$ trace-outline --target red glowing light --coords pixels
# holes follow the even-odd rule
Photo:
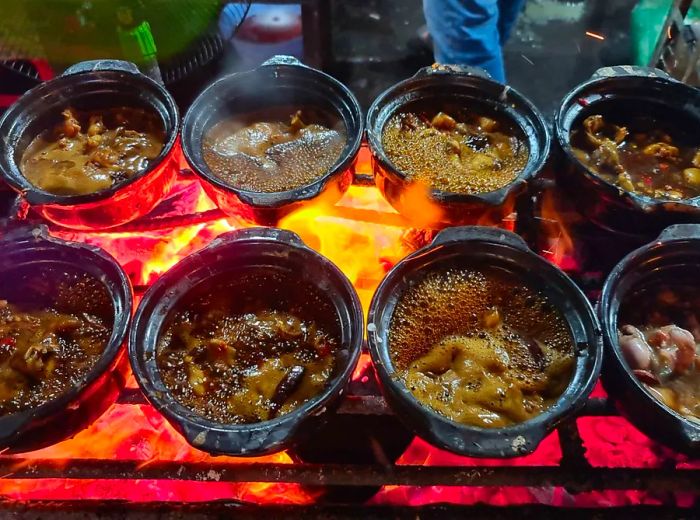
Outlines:
[[[370,298],[388,269],[410,252],[430,242],[435,233],[429,229],[406,229],[405,222],[374,188],[352,186],[337,206],[309,206],[285,218],[280,225],[297,233],[309,245],[335,262],[351,280],[360,296],[366,316]],[[194,178],[182,176],[169,196],[146,221],[114,232],[87,233],[63,230],[54,233],[66,239],[86,242],[106,248],[124,267],[136,285],[147,286],[184,256],[205,246],[220,234],[245,225],[235,219],[220,217],[189,223],[187,217],[216,209]],[[140,468],[159,461],[210,463],[271,462],[279,464],[294,464],[293,453],[282,452],[254,459],[212,456],[193,448],[148,404],[115,404],[97,421],[71,439],[21,457],[28,460],[47,459],[68,463],[73,459],[90,459],[100,461],[135,461]],[[0,480],[0,497],[12,500],[33,500],[118,499],[130,501],[204,501],[231,499],[266,504],[312,504],[322,492],[295,484],[276,483],[237,483],[218,481],[214,469],[206,475],[207,481],[137,480],[13,479],[11,473]],[[561,488],[487,487],[385,486],[371,499],[370,504],[417,505],[442,502],[461,504],[484,503],[494,505],[537,504],[568,506],[651,504],[661,500],[653,492],[615,491],[576,494]],[[589,463],[596,466],[623,467],[660,467],[672,461],[687,468],[699,465],[659,447],[620,417],[578,419]],[[553,466],[560,463],[562,455],[557,431],[549,435],[532,455],[506,460],[467,458],[448,453],[415,438],[397,461],[399,465],[512,466]],[[574,240],[553,195],[543,200],[540,217],[546,229],[546,243],[541,253],[562,268],[576,268]],[[478,223],[514,229],[516,220],[513,200],[500,209],[481,218]],[[371,359],[363,353],[353,374],[353,384],[372,384]],[[360,173],[370,173],[369,153],[364,149],[358,162]],[[597,386],[593,397],[605,397],[603,390]],[[137,388],[132,376],[128,377],[127,388]],[[171,219],[169,226],[158,226],[159,219]],[[0,460],[13,461],[17,457],[4,455]]]

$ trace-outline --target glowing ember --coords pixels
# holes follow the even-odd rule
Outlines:
[[[310,246],[336,263],[357,288],[366,314],[372,294],[387,271],[404,256],[430,242],[435,234],[430,225],[440,218],[439,209],[426,202],[424,187],[416,186],[405,195],[416,208],[424,229],[415,229],[384,200],[375,188],[353,186],[335,207],[320,202],[285,217],[279,226],[296,232]],[[147,220],[130,224],[117,232],[81,233],[63,230],[53,232],[63,238],[99,245],[111,253],[122,264],[136,286],[147,286],[183,257],[207,245],[220,234],[246,225],[234,219],[221,217],[194,178],[182,176],[169,199],[163,202]],[[192,448],[149,404],[115,404],[97,421],[73,438],[42,450],[22,455],[21,459],[48,459],[68,463],[72,459],[134,461],[141,467],[158,462],[218,463],[265,462],[293,464],[292,454],[283,452],[250,460],[212,456]],[[237,483],[222,482],[214,468],[202,477],[209,481],[129,480],[12,479],[11,474],[0,480],[0,497],[17,500],[120,499],[131,501],[208,501],[220,499],[236,499],[260,503],[307,504],[315,502],[323,491],[293,484]],[[668,497],[635,491],[623,491],[573,494],[561,488],[449,487],[430,487],[385,486],[370,503],[415,505],[445,502],[464,504],[485,503],[496,505],[538,503],[563,506],[610,505],[669,502]],[[578,419],[590,465],[618,467],[658,467],[672,463],[688,468],[700,466],[653,443],[620,417]],[[460,457],[441,450],[415,438],[397,462],[402,465],[517,466],[527,465],[552,466],[559,464],[562,456],[556,431],[547,437],[532,455],[508,460],[485,460]],[[567,270],[578,268],[574,240],[567,225],[575,218],[562,210],[553,192],[544,196],[538,218],[545,235],[540,254]],[[513,230],[517,218],[513,199],[503,206],[481,217],[477,223]],[[353,375],[354,383],[371,384],[370,357],[363,353]],[[369,155],[364,149],[358,161],[358,170],[365,174],[371,170]],[[689,505],[694,498],[678,495],[676,503]],[[132,375],[128,378],[128,388],[136,388]],[[604,397],[604,392],[598,387],[593,396]],[[19,460],[6,454],[1,460]],[[604,39],[601,35],[586,33],[593,38]]]
[[[585,34],[590,37],[601,41],[605,40],[605,37],[597,33],[595,33],[591,31],[586,31]]]

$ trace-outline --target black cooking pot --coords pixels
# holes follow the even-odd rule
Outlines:
[[[410,184],[405,174],[394,166],[384,152],[382,138],[385,125],[394,114],[414,106],[439,110],[456,106],[473,108],[486,116],[490,115],[510,121],[522,131],[530,152],[526,166],[509,185],[491,192],[470,195],[431,190],[428,197],[442,209],[441,225],[455,225],[474,223],[486,212],[504,204],[509,198],[524,193],[527,181],[539,173],[547,161],[551,140],[549,130],[537,108],[524,96],[510,87],[492,80],[485,71],[468,67],[442,66],[422,68],[412,77],[397,84],[382,93],[372,104],[367,115],[367,137],[372,154],[375,183],[390,204],[410,220],[421,220],[420,216],[416,217],[415,196],[406,197],[406,191]]]
[[[0,299],[7,299],[10,303],[25,304],[31,308],[38,306],[50,306],[65,312],[89,312],[100,317],[112,327],[112,333],[101,357],[82,382],[55,399],[35,408],[0,417],[0,447],[9,447],[10,451],[26,451],[40,448],[72,436],[92,422],[112,404],[123,387],[128,366],[124,347],[132,308],[132,290],[129,280],[117,262],[103,250],[93,246],[65,241],[49,237],[44,227],[34,228],[23,227],[7,232],[0,239]],[[55,291],[59,283],[71,284],[85,276],[92,278],[104,289],[104,294],[82,294],[76,298],[59,298]]]
[[[679,201],[667,201],[631,193],[623,190],[594,173],[575,157],[570,142],[571,131],[579,126],[586,117],[593,114],[638,115],[648,115],[662,121],[671,121],[674,127],[693,134],[700,134],[700,90],[675,81],[660,70],[626,66],[601,69],[589,80],[575,87],[563,100],[555,117],[554,133],[559,146],[556,170],[559,182],[569,194],[581,213],[601,227],[629,234],[646,236],[647,241],[656,236],[662,229],[671,224],[700,222],[700,197]]]
[[[439,447],[464,455],[480,457],[514,457],[532,452],[549,431],[574,414],[584,403],[598,377],[602,360],[602,337],[593,309],[581,291],[562,271],[532,252],[518,235],[494,228],[478,227],[447,228],[439,233],[430,245],[412,254],[397,264],[382,281],[371,302],[367,328],[369,348],[386,399],[396,413],[416,434]],[[391,359],[388,333],[393,315],[401,295],[407,288],[430,272],[454,266],[486,266],[499,269],[523,280],[524,284],[538,289],[559,309],[568,325],[576,347],[576,360],[572,379],[567,388],[554,405],[535,418],[517,425],[494,429],[474,427],[454,422],[418,401],[398,377]]]
[[[354,169],[363,133],[363,121],[360,106],[353,94],[342,84],[327,74],[304,65],[293,57],[278,56],[267,61],[254,70],[228,75],[216,81],[202,92],[188,110],[183,122],[182,139],[184,155],[194,172],[201,178],[203,187],[211,199],[226,213],[263,225],[273,225],[282,217],[311,200],[322,197],[330,203],[335,203],[349,187],[353,180]],[[203,158],[202,149],[203,139],[210,128],[225,117],[267,109],[275,106],[312,107],[339,119],[344,125],[347,141],[340,157],[327,173],[311,184],[285,192],[263,193],[240,189],[228,184],[213,174]]]
[[[294,233],[278,229],[250,228],[221,235],[207,247],[181,261],[161,277],[147,292],[137,309],[130,337],[129,354],[134,374],[146,397],[193,446],[208,452],[251,456],[280,450],[307,434],[311,423],[326,415],[337,404],[352,373],[360,353],[363,336],[363,317],[358,297],[351,283],[334,264],[309,248]],[[222,424],[210,421],[181,404],[169,393],[160,376],[155,357],[158,340],[179,304],[194,295],[260,270],[279,275],[291,289],[302,280],[321,290],[335,310],[340,326],[341,347],[337,354],[335,372],[324,391],[289,413],[268,421],[249,424]],[[320,322],[329,317],[318,316]]]
[[[23,195],[27,202],[48,220],[66,227],[89,230],[114,227],[144,215],[156,206],[170,189],[176,177],[179,121],[179,112],[173,99],[164,87],[142,74],[134,64],[115,60],[101,60],[78,63],[66,70],[61,76],[41,84],[26,93],[4,113],[0,120],[0,173],[5,181]],[[156,113],[162,121],[166,136],[163,149],[157,158],[149,162],[148,168],[129,179],[106,190],[84,195],[58,195],[46,192],[33,185],[22,175],[19,166],[24,150],[38,134],[61,122],[61,112],[69,107],[85,110],[112,108],[119,106],[139,107]]]
[[[626,297],[642,289],[666,282],[678,284],[686,280],[697,283],[700,278],[700,225],[674,225],[663,231],[657,240],[630,253],[612,270],[605,282],[598,306],[598,315],[603,327],[606,345],[603,381],[605,388],[621,410],[645,434],[678,450],[696,456],[700,455],[700,424],[690,421],[674,411],[653,396],[631,371],[620,349],[618,338],[618,317],[620,308]]]

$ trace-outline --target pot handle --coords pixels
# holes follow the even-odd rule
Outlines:
[[[429,428],[430,432],[426,437],[431,439],[432,443],[465,456],[474,456],[477,452],[479,457],[502,458],[511,458],[533,453],[551,428],[544,424],[529,425],[526,427],[518,428],[511,432],[496,432],[489,430],[475,430],[470,428],[466,431],[460,426],[450,424],[430,418],[422,427]]]
[[[234,454],[238,456],[253,456],[283,449],[295,435],[300,423],[290,423],[286,422],[273,426],[265,426],[257,428],[250,428],[242,427],[239,431],[220,428],[206,428],[183,420],[178,426],[181,433],[191,445],[201,450],[214,454]]]
[[[101,71],[105,70],[120,71],[135,74],[142,74],[135,64],[124,60],[116,60],[102,59],[100,60],[90,60],[77,63],[69,67],[63,72],[62,76],[66,76],[83,72],[92,71]]]
[[[697,452],[698,449],[700,449],[700,427],[684,423],[681,428],[680,434],[684,440],[686,445],[690,446],[693,452]]]
[[[595,79],[609,77],[630,76],[653,77],[658,77],[674,81],[677,81],[667,73],[657,68],[632,65],[620,65],[618,66],[603,67],[596,70],[591,77],[591,79]]]
[[[700,224],[677,224],[668,227],[663,230],[657,240],[691,239],[700,239]]]
[[[481,77],[487,79],[492,79],[489,73],[485,70],[479,67],[465,65],[449,64],[434,64],[436,65],[421,68],[414,74],[414,78],[426,77],[438,75],[464,75]]]
[[[450,227],[439,232],[432,242],[433,245],[438,245],[445,244],[450,242],[466,240],[475,240],[486,241],[496,243],[502,243],[523,251],[530,252],[529,247],[522,237],[512,232],[497,228],[481,226],[463,226],[459,227]]]
[[[353,163],[352,167],[353,181],[353,185],[366,186],[375,186],[374,171],[376,167],[374,158],[370,151],[365,130],[365,134],[358,152],[358,156]],[[363,152],[370,157],[369,163],[366,163],[367,168],[357,168],[360,164],[359,157]]]
[[[48,239],[49,237],[47,226],[43,224],[37,225],[33,225],[25,221],[16,221],[11,219],[8,221],[0,220],[0,229],[4,229],[6,231],[0,234],[0,243],[5,242],[11,242],[35,239]]]
[[[260,239],[275,241],[295,246],[307,247],[297,234],[291,231],[283,229],[271,227],[252,227],[248,228],[240,229],[225,233],[221,235],[211,242],[207,249],[218,245],[222,243],[236,242],[245,240]]]
[[[5,446],[15,440],[15,438],[19,437],[24,429],[33,419],[33,412],[19,412],[21,413],[9,415],[0,418],[0,446]]]
[[[275,66],[284,65],[295,66],[308,67],[294,56],[284,55],[276,55],[262,63],[260,67],[271,66]]]

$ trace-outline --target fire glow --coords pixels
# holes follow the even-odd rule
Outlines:
[[[372,294],[387,271],[403,257],[432,239],[434,231],[412,229],[383,199],[375,188],[352,186],[337,206],[310,206],[288,216],[279,225],[297,233],[305,243],[336,263],[356,286],[366,314]],[[114,461],[133,461],[142,468],[156,462],[231,464],[257,462],[293,464],[296,456],[290,451],[252,459],[212,456],[191,447],[150,404],[116,404],[89,427],[73,438],[44,449],[16,456],[2,455],[1,462],[47,460],[69,464],[71,459]],[[152,501],[173,501],[192,502],[225,499],[267,504],[309,504],[318,501],[323,491],[286,483],[237,483],[220,481],[214,468],[199,481],[171,480],[142,480],[12,479],[12,472],[0,480],[0,497],[11,500],[33,500],[118,499],[137,502]],[[143,230],[93,233],[55,232],[63,238],[87,242],[103,247],[121,263],[137,287],[146,287],[183,257],[203,247],[220,235],[246,225],[217,213],[213,220],[160,229],[150,223]],[[485,503],[495,505],[538,503],[566,506],[591,506],[666,503],[670,496],[638,491],[611,491],[573,494],[561,488],[445,487],[384,486],[369,502],[375,504],[418,505],[440,502],[463,504]],[[579,419],[579,426],[591,466],[632,467],[659,467],[672,461],[692,467],[684,458],[659,447],[622,419],[617,417]],[[562,456],[556,432],[548,436],[533,455],[507,460],[475,459],[452,455],[415,438],[396,463],[401,465],[484,466],[557,466]],[[562,222],[554,200],[543,200],[541,219],[547,224],[548,244],[542,254],[559,265],[573,267],[574,240]],[[198,214],[216,210],[195,179],[182,178],[174,190],[175,195],[161,205],[164,209],[159,217]],[[496,215],[485,216],[478,222],[513,229],[517,219],[511,202]],[[363,354],[353,377],[355,383],[368,384],[369,355]],[[675,496],[678,505],[689,505],[693,497]],[[366,150],[359,163],[368,166]],[[137,389],[132,377],[127,386],[133,390]],[[595,396],[605,395],[598,388]]]

